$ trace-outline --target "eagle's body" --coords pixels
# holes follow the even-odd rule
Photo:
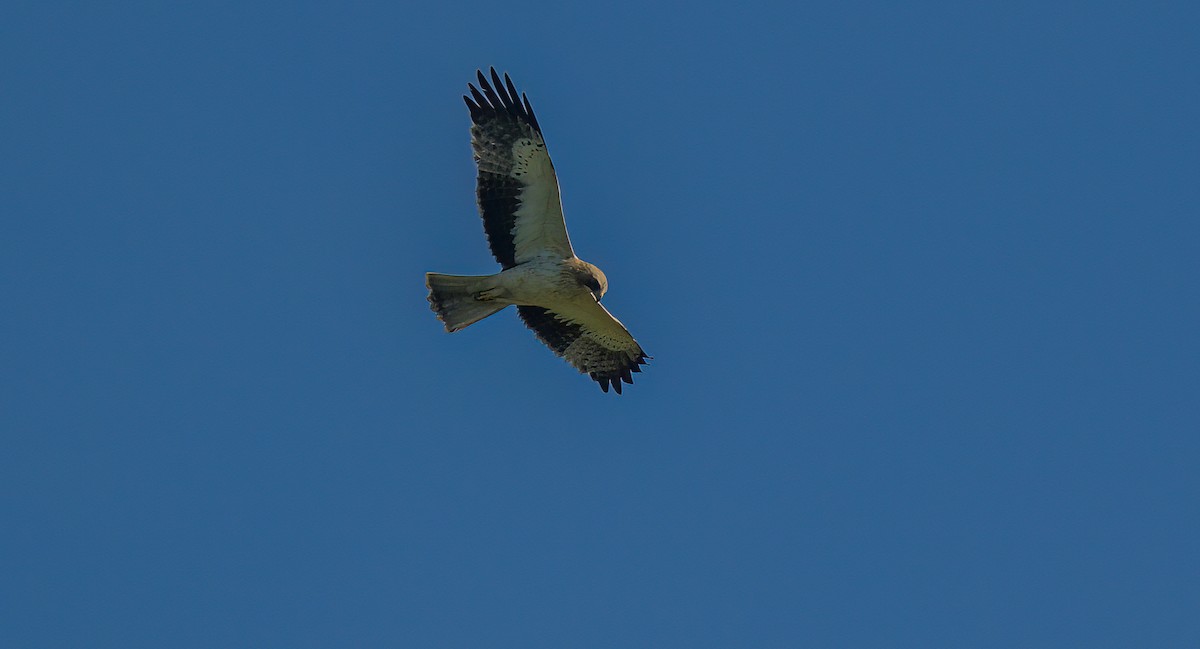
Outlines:
[[[601,276],[597,267],[576,258],[559,259],[551,257],[538,257],[492,276],[497,284],[494,293],[483,296],[487,299],[502,299],[512,304],[555,308],[577,303],[581,306],[588,307],[596,302],[592,289],[588,288],[587,283]]]
[[[449,332],[458,331],[510,305],[517,305],[520,317],[548,347],[595,380],[606,393],[610,385],[620,394],[622,381],[632,383],[631,373],[638,372],[648,357],[620,322],[599,303],[609,284],[598,267],[579,259],[572,249],[563,218],[557,179],[542,134],[527,98],[519,94],[506,74],[503,83],[493,68],[491,85],[481,71],[477,74],[482,91],[469,84],[472,97],[464,97],[472,116],[472,143],[478,168],[477,197],[489,244],[503,271],[490,276],[458,276],[426,273],[426,285],[430,289],[429,302]]]

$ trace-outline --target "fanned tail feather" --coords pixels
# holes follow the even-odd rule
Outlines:
[[[432,309],[443,323],[448,332],[455,332],[483,319],[504,308],[507,304],[502,302],[477,300],[476,296],[479,291],[487,289],[486,282],[491,276],[462,276],[433,273],[426,273],[426,285],[430,292],[428,298]]]

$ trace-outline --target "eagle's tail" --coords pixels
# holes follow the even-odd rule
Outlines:
[[[428,301],[448,332],[458,331],[504,308],[508,303],[500,301],[486,301],[477,299],[477,294],[488,288],[486,281],[492,276],[462,276],[433,273],[426,273],[426,285],[430,290]]]

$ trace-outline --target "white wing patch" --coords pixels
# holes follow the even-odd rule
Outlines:
[[[632,355],[634,350],[638,348],[635,341],[623,324],[608,312],[606,308],[596,302],[595,310],[578,314],[558,316],[563,321],[576,324],[583,328],[584,336],[572,343],[565,352],[577,351],[581,344],[589,340],[594,341],[606,349],[625,352]]]
[[[573,253],[562,215],[560,193],[554,168],[546,149],[545,143],[539,138],[520,138],[513,144],[511,175],[521,182],[520,206],[517,210],[513,231],[516,263],[523,263],[535,257],[550,253],[559,258],[571,257]]]

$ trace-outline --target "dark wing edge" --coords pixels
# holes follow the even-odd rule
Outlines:
[[[478,88],[469,82],[470,96],[463,95],[473,123],[473,138],[483,138],[494,145],[499,140],[515,140],[531,129],[541,136],[541,131],[527,97],[521,93],[520,98],[511,79],[506,72],[503,82],[493,66],[490,70],[492,83],[477,69]],[[505,269],[516,266],[516,253],[514,229],[516,224],[516,213],[521,204],[519,198],[523,188],[521,181],[506,174],[494,173],[480,169],[477,179],[477,199],[490,249],[497,261]]]
[[[481,70],[477,70],[478,89],[472,84],[468,83],[471,96],[464,95],[463,99],[468,107],[473,123],[480,125],[493,119],[502,118],[526,122],[541,135],[541,130],[527,96],[523,93],[518,93],[509,75],[505,73],[502,81],[495,68],[490,67],[491,84]]]
[[[518,314],[524,322],[547,347],[598,383],[603,392],[608,393],[610,385],[617,394],[622,394],[622,382],[633,384],[632,373],[638,373],[651,357],[646,355],[639,345],[633,358],[625,351],[607,349],[587,337],[582,325],[560,320],[550,311],[541,307],[518,306]],[[565,357],[567,349],[582,336],[590,344],[585,353],[588,359],[582,366],[574,359]]]

